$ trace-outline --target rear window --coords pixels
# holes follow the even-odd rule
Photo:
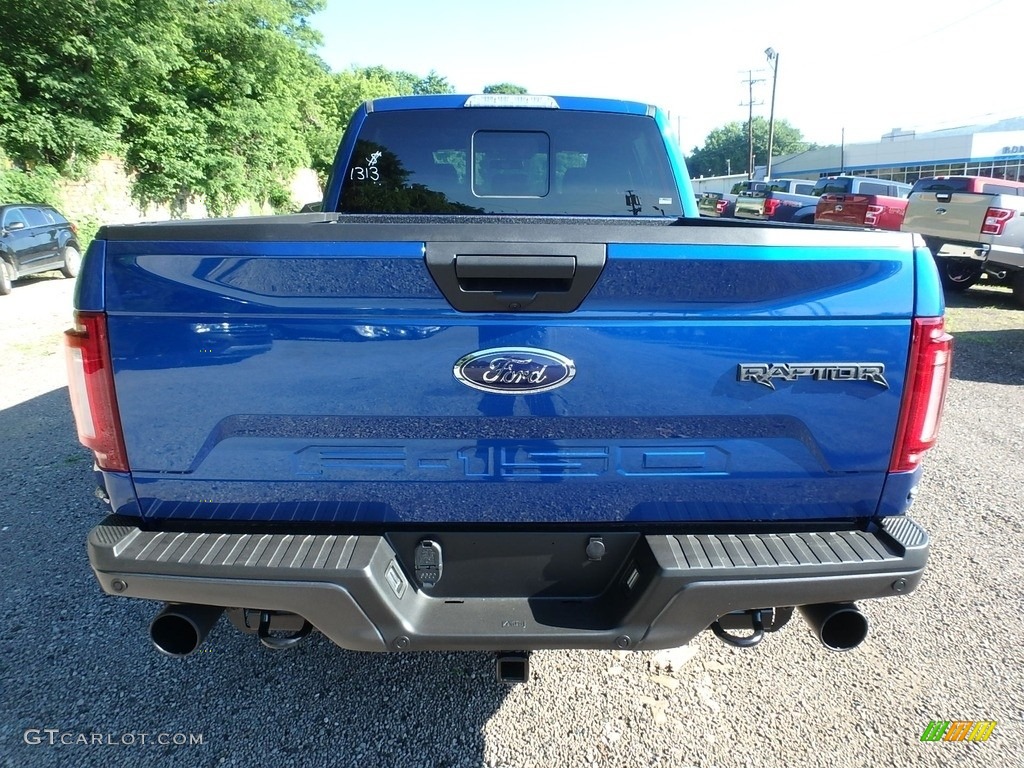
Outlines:
[[[61,214],[52,208],[41,208],[42,213],[50,224],[67,224],[68,220]]]
[[[735,183],[731,189],[730,195],[741,195],[745,194],[749,195],[758,194],[762,194],[770,189],[775,189],[765,182],[746,181]]]
[[[575,112],[550,109],[506,109],[468,108],[369,113],[358,138],[352,161],[343,176],[339,211],[351,213],[511,214],[529,215],[680,216],[682,211],[664,143],[654,120],[643,116]]]
[[[906,197],[911,189],[910,185],[894,182],[856,177],[844,177],[842,178],[823,178],[818,180],[811,194],[818,196],[825,194],[854,194],[884,196]]]
[[[848,178],[823,178],[816,183],[812,192],[813,195],[820,196],[826,194],[846,194],[850,192],[851,182],[852,180]]]
[[[1024,194],[1024,183],[978,177],[964,176],[966,177],[932,177],[921,179],[914,184],[912,192],[956,192],[982,194],[1001,194],[1018,196]]]
[[[950,177],[948,178],[929,178],[921,179],[913,184],[912,192],[970,192],[974,190],[974,179],[959,177]]]
[[[870,182],[862,182],[859,186],[857,190],[859,194],[870,195],[888,195],[890,191],[889,185],[885,184]]]

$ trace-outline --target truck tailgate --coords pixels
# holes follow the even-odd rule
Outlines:
[[[989,207],[996,204],[994,196],[974,193],[952,193],[918,192],[910,198],[903,224],[903,231],[917,232],[930,237],[947,238],[952,241],[988,242],[992,241],[992,236],[981,234]]]
[[[134,485],[143,516],[154,518],[380,523],[502,523],[731,521],[859,518],[875,515],[888,467],[905,375],[914,297],[913,255],[909,233],[819,231],[703,222],[634,224],[533,222],[384,224],[334,221],[329,216],[306,223],[113,228],[87,258],[104,260],[104,296],[118,403]],[[458,312],[445,298],[425,264],[425,252],[465,248],[469,236],[483,243],[512,243],[531,233],[522,253],[597,248],[607,260],[596,284],[574,312]],[[575,372],[562,386],[528,394],[500,394],[473,387],[455,374],[460,359],[488,349],[569,359]]]

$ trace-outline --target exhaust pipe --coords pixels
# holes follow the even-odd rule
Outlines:
[[[834,651],[846,651],[856,647],[867,637],[868,621],[854,603],[828,603],[800,606],[799,611],[810,627],[816,638],[827,648]]]
[[[176,658],[187,656],[196,650],[224,611],[224,607],[190,604],[168,604],[152,621],[150,627],[150,637],[156,648],[163,654]]]

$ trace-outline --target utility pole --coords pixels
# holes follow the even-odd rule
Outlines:
[[[748,84],[749,94],[748,102],[745,104],[741,102],[740,107],[745,105],[749,107],[747,126],[748,140],[748,179],[753,179],[754,171],[754,162],[755,158],[753,144],[752,122],[753,114],[753,106],[756,104],[760,106],[761,102],[753,102],[753,85],[764,81],[761,79],[753,79],[753,74],[752,70],[748,70],[748,78],[745,82]]]
[[[775,93],[776,95],[777,74],[779,58],[779,53],[769,46],[765,51],[766,56],[773,69],[772,88],[769,128],[768,155],[766,170],[766,179],[771,179],[771,168],[773,153],[774,127]]]

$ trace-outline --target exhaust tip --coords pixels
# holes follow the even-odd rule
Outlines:
[[[181,658],[194,652],[202,642],[223,611],[223,607],[196,605],[169,605],[152,620],[150,627],[150,636],[154,645],[161,653],[174,658]]]
[[[853,603],[840,603],[838,604],[821,604],[801,606],[800,612],[820,642],[827,648],[834,651],[845,651],[853,649],[863,642],[868,632],[868,620]]]

